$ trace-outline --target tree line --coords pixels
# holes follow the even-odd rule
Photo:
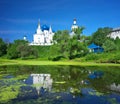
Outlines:
[[[53,44],[49,49],[48,59],[51,60],[58,60],[62,58],[71,59],[73,59],[77,57],[79,58],[84,56],[88,54],[89,52],[88,48],[87,48],[91,43],[95,43],[95,44],[100,46],[104,48],[104,52],[110,52],[120,50],[120,39],[118,38],[115,39],[115,40],[108,37],[108,34],[111,32],[112,28],[106,27],[102,28],[98,28],[98,30],[92,34],[93,35],[87,36],[83,35],[83,30],[86,28],[82,27],[77,28],[79,29],[72,30],[74,31],[72,35],[70,35],[69,31],[66,30],[62,31],[57,31],[54,36],[53,39]],[[30,47],[28,41],[20,40],[16,40],[12,43],[5,43],[1,38],[0,40],[0,57],[3,56],[5,56],[10,59],[14,59],[19,58],[24,59],[39,58],[39,50],[31,45]]]
[[[1,38],[0,40],[0,50],[3,50],[1,51],[0,52],[1,52],[0,56],[7,55],[5,56],[9,59],[15,59],[19,58],[24,59],[37,58],[38,57],[38,53],[37,50],[36,50],[32,47],[28,45],[28,41],[22,40],[16,40],[12,43],[6,44]]]

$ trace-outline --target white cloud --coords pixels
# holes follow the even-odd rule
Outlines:
[[[7,34],[11,35],[12,34],[17,34],[15,35],[20,34],[26,34],[31,33],[31,31],[19,30],[0,30],[0,34],[2,35]]]
[[[5,21],[13,23],[17,23],[21,24],[26,23],[35,23],[37,21],[34,19],[17,19],[11,18],[8,18],[4,19]]]

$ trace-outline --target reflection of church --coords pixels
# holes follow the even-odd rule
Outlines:
[[[34,82],[32,82],[34,86],[36,86],[37,93],[40,94],[42,89],[44,90],[45,88],[47,91],[51,91],[53,80],[51,78],[50,74],[31,74],[32,80]]]
[[[32,45],[52,45],[54,33],[53,32],[51,26],[49,28],[47,25],[43,25],[41,28],[40,24],[40,20],[38,23],[38,27],[36,31],[36,34],[33,35],[33,42],[29,44]]]

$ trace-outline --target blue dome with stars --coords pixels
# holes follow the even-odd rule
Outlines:
[[[49,30],[49,27],[46,25],[42,25],[44,26],[41,26],[42,31],[47,30]]]

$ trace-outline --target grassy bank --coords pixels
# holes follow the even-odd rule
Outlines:
[[[31,46],[34,48],[38,51],[38,56],[41,58],[48,58],[49,56],[50,50],[50,46]]]
[[[88,62],[81,62],[73,60],[65,61],[46,61],[32,60],[12,60],[4,59],[0,59],[0,66],[7,65],[71,65],[86,66],[120,66],[120,64],[108,63],[102,63]]]

